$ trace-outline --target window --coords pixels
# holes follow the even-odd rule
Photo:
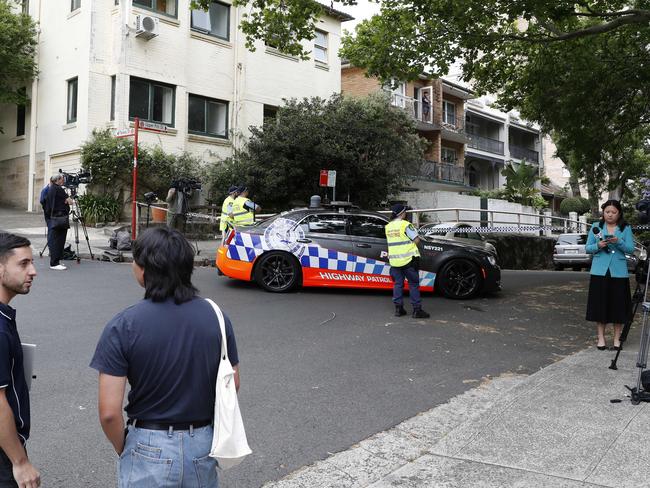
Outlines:
[[[80,8],[81,6],[81,0],[71,0],[71,12],[76,10]]]
[[[22,13],[25,14],[29,14],[29,0],[22,0]]]
[[[212,2],[208,11],[197,9],[191,11],[191,29],[229,41],[229,24],[230,6],[219,2]]]
[[[25,135],[26,109],[26,105],[17,105],[17,114],[16,121],[17,119],[16,130],[16,136],[21,136]]]
[[[160,83],[132,77],[130,81],[129,102],[129,118],[133,119],[137,117],[143,120],[174,126],[174,107],[175,87]]]
[[[316,36],[314,42],[314,56],[315,60],[324,63],[328,63],[328,34],[322,31],[316,30],[315,32]]]
[[[110,119],[108,119],[112,121],[115,120],[115,110],[116,88],[116,75],[112,75],[114,76],[111,76],[111,90],[110,115]]]
[[[188,128],[190,132],[205,135],[226,138],[228,127],[228,103],[226,102],[194,95],[189,95],[188,114]]]
[[[275,120],[277,116],[278,108],[277,106],[267,105],[265,104],[263,107],[263,123],[265,124],[270,120]]]
[[[375,217],[367,216],[350,216],[350,234],[353,236],[364,237],[368,237],[382,239],[386,239],[385,231],[386,221]]]
[[[456,164],[457,162],[457,154],[455,149],[443,147],[441,149],[441,160],[443,163],[452,164]]]
[[[133,5],[149,10],[150,10],[166,15],[174,17],[178,16],[177,15],[177,0],[133,0]]]
[[[346,227],[347,219],[345,215],[332,214],[330,215],[311,215],[305,218],[301,223],[301,227],[305,233],[331,234],[342,235],[346,235]]]
[[[442,122],[453,126],[457,126],[456,119],[456,107],[454,103],[443,100],[443,107]]]
[[[77,109],[78,87],[78,78],[75,77],[67,81],[67,108],[66,123],[73,123],[77,121]]]

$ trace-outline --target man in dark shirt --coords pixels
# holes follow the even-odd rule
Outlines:
[[[120,457],[119,469],[120,487],[217,487],[216,460],[208,456],[212,443],[216,380],[222,339],[218,319],[210,303],[197,296],[191,281],[194,254],[192,247],[180,232],[167,228],[156,228],[144,232],[134,244],[132,269],[138,283],[145,288],[145,299],[117,314],[105,327],[90,365],[99,371],[99,417],[104,432]],[[239,387],[238,359],[237,348],[231,322],[225,317],[228,356],[235,370],[235,385]],[[126,411],[129,420],[125,438],[122,408],[127,379],[130,386]]]
[[[51,217],[65,216],[69,214],[71,205],[73,201],[63,188],[64,180],[64,175],[59,173],[52,176],[50,188],[47,193],[45,213]],[[55,229],[48,223],[48,243],[50,258],[50,268],[56,270],[65,270],[67,269],[60,261],[62,257],[66,239],[67,232],[67,228],[61,228]]]
[[[29,240],[12,234],[0,233],[0,488],[34,488],[40,485],[40,474],[32,465],[28,459],[25,448],[26,441],[29,436],[30,422],[29,394],[24,374],[22,347],[16,324],[16,311],[8,304],[16,295],[29,293],[36,272],[33,262]]]

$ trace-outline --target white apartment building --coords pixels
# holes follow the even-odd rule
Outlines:
[[[74,172],[80,168],[80,146],[96,128],[126,129],[133,126],[133,118],[167,126],[164,133],[140,132],[140,144],[159,145],[167,152],[189,151],[211,162],[226,157],[246,139],[250,125],[260,125],[285,99],[317,96],[325,98],[341,91],[341,64],[338,55],[342,23],[352,18],[348,15],[328,7],[317,25],[316,40],[305,42],[312,58],[303,61],[280,53],[272,47],[257,42],[255,52],[246,49],[244,37],[237,27],[245,11],[231,5],[228,0],[213,1],[208,12],[190,10],[190,0],[70,0],[62,2],[31,0],[24,6],[40,26],[37,58],[40,74],[27,90],[31,102],[26,108],[0,104],[0,124],[5,133],[0,135],[0,203],[30,210],[36,209],[39,191],[49,176],[59,170]]]

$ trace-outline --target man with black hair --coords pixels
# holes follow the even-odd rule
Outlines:
[[[36,274],[29,240],[12,234],[0,233],[0,488],[34,488],[40,486],[40,474],[29,461],[25,448],[30,429],[30,415],[29,394],[23,366],[23,355],[21,342],[17,329],[15,309],[9,306],[9,302],[17,295],[29,293]]]
[[[56,217],[67,216],[70,212],[70,206],[73,202],[64,189],[63,186],[65,180],[63,174],[57,173],[51,177],[51,184],[47,194],[46,201],[45,214],[50,217]],[[62,259],[68,228],[53,228],[50,221],[48,224],[48,243],[50,258],[50,269],[63,271],[68,268],[59,262]]]
[[[165,487],[218,487],[216,460],[208,456],[212,444],[216,377],[219,363],[222,339],[218,319],[210,303],[199,297],[191,281],[194,254],[191,244],[177,231],[166,227],[146,230],[134,243],[132,270],[136,280],[145,290],[144,299],[116,315],[105,327],[90,365],[99,371],[99,417],[103,430],[119,456],[119,486],[123,488],[148,486]],[[228,354],[235,371],[235,387],[239,388],[238,354],[233,329],[229,319],[224,314]],[[122,407],[127,379],[131,388],[125,410],[128,418],[126,433]]]

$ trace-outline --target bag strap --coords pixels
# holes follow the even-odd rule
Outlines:
[[[204,298],[210,304],[218,318],[222,340],[221,341],[221,355],[222,359],[228,358],[227,341],[225,327],[225,320],[221,311],[217,304],[208,298]]]

